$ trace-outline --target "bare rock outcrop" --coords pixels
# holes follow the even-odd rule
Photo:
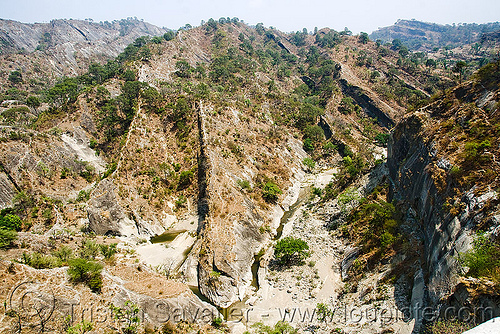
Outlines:
[[[8,177],[6,173],[2,172],[0,174],[0,209],[2,209],[11,205],[13,199],[17,192],[14,185]]]
[[[104,235],[127,236],[138,235],[137,228],[134,222],[126,216],[122,207],[118,204],[115,192],[115,186],[112,179],[104,179],[99,184],[92,194],[87,211],[89,222],[89,228],[97,234]]]

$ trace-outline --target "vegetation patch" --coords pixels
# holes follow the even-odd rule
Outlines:
[[[279,265],[289,266],[295,264],[299,265],[303,263],[305,259],[309,256],[309,246],[306,241],[299,238],[287,237],[279,240],[275,247],[274,254],[277,261]]]
[[[498,242],[492,241],[490,237],[483,232],[479,232],[475,237],[473,243],[473,248],[468,252],[461,254],[460,258],[461,264],[468,268],[466,275],[471,277],[480,278],[487,278],[498,284],[500,283],[500,246]]]

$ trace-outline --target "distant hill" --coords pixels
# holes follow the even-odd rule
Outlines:
[[[48,23],[36,23],[32,24],[0,19],[0,57],[8,57],[15,68],[22,68],[26,66],[24,61],[8,56],[21,55],[30,55],[34,62],[49,66],[59,75],[73,75],[81,73],[91,61],[105,61],[115,57],[137,38],[143,36],[154,36],[163,35],[167,30],[134,18],[130,18],[111,22],[102,22],[98,23],[89,21],[66,19],[53,20]]]
[[[369,37],[373,40],[381,39],[384,42],[391,42],[395,39],[399,39],[411,49],[416,50],[431,50],[436,47],[454,46],[474,43],[480,41],[483,34],[500,30],[500,22],[481,24],[472,23],[472,24],[445,25],[423,22],[415,20],[398,20],[394,25],[387,27],[380,28],[372,33]]]
[[[152,36],[163,34],[166,30],[137,19],[130,18],[117,21],[96,23],[91,21],[58,19],[50,21],[50,23],[37,23],[31,24],[8,20],[0,19],[0,54],[13,53],[23,50],[27,52],[33,52],[37,50],[43,51],[49,48],[62,44],[69,43],[74,46],[80,44],[87,45],[87,49],[90,45],[111,48],[121,45],[127,46],[134,39],[141,36],[148,35]]]

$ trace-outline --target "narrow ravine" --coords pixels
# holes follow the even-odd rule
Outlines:
[[[268,324],[273,324],[282,319],[284,309],[294,305],[314,309],[317,303],[316,299],[304,303],[305,299],[297,297],[303,286],[291,286],[287,288],[274,286],[276,278],[280,276],[279,280],[295,283],[297,280],[292,276],[304,268],[310,278],[321,288],[314,292],[319,294],[326,299],[330,298],[335,290],[334,283],[336,277],[340,280],[340,274],[332,269],[333,253],[329,251],[335,246],[326,240],[330,238],[328,232],[324,226],[323,220],[314,218],[315,223],[310,225],[311,229],[304,229],[308,224],[304,224],[304,213],[312,210],[307,206],[312,202],[311,190],[314,185],[322,188],[333,178],[335,169],[328,169],[316,174],[308,174],[302,181],[297,199],[282,216],[275,234],[266,247],[267,251],[256,256],[252,269],[253,280],[252,284],[254,291],[245,300],[234,303],[226,309],[219,309],[234,332],[244,331],[250,325],[257,322],[264,322]],[[313,266],[308,265],[296,267],[285,270],[277,270],[272,260],[273,256],[274,244],[280,239],[287,236],[297,236],[309,242],[318,233],[318,229],[323,230],[319,235],[324,239],[310,244],[311,249],[317,264]]]

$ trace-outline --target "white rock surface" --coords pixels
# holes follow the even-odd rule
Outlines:
[[[498,317],[490,320],[484,323],[465,332],[462,334],[496,334],[500,333],[500,317]]]

